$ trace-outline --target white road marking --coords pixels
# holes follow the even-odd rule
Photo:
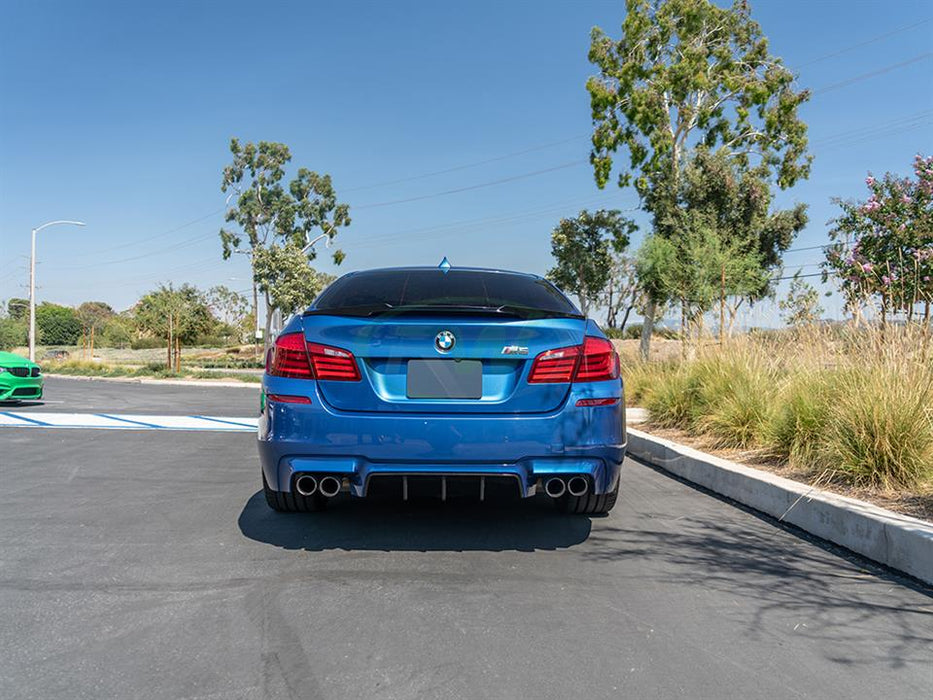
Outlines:
[[[227,417],[163,415],[43,412],[35,411],[0,411],[0,428],[6,427],[77,428],[131,430],[171,430],[237,432],[254,432],[257,428],[258,417]]]

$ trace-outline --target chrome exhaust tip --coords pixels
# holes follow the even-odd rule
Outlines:
[[[340,480],[333,476],[325,476],[320,479],[319,485],[320,493],[324,496],[329,498],[335,496],[340,492],[342,485]]]
[[[567,491],[573,496],[577,497],[582,496],[587,493],[589,485],[587,479],[582,476],[574,476],[569,479],[567,483]]]
[[[295,480],[295,487],[298,493],[303,496],[310,496],[314,494],[318,488],[318,484],[315,478],[309,475],[302,475]]]
[[[563,479],[558,477],[549,478],[545,483],[545,491],[547,495],[553,498],[558,498],[564,494],[566,490],[566,485]]]

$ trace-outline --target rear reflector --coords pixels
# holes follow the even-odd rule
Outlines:
[[[536,357],[528,378],[529,383],[550,383],[585,382],[619,379],[619,359],[611,342],[602,338],[587,336],[582,346],[573,346],[546,351]]]
[[[311,400],[308,396],[273,394],[266,394],[267,401],[274,402],[288,403],[305,404],[311,404]]]
[[[613,398],[603,398],[581,399],[576,402],[576,407],[590,407],[609,406],[618,404],[621,400],[617,397]]]

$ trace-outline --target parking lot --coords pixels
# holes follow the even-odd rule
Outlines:
[[[927,697],[933,682],[933,598],[920,586],[630,460],[625,466],[619,503],[608,518],[559,515],[545,499],[518,503],[412,503],[340,501],[321,514],[277,515],[264,505],[254,436],[247,430],[174,430],[131,425],[124,429],[42,427],[0,426],[0,697],[7,698],[414,698]],[[0,407],[0,411],[256,418],[259,388],[145,385],[49,378],[43,406]]]

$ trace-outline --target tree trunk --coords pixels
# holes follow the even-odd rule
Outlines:
[[[720,309],[719,338],[719,343],[722,347],[725,337],[724,331],[725,321],[725,266],[723,262],[721,269]]]
[[[180,338],[176,333],[175,344],[175,372],[180,374],[181,358],[181,345]]]
[[[168,331],[167,358],[167,369],[171,371],[173,364],[172,351],[173,353],[173,335],[172,314],[169,312],[168,319]]]
[[[640,343],[640,353],[642,360],[648,361],[650,356],[650,345],[656,311],[656,305],[653,299],[649,299],[646,305],[643,321]]]
[[[622,321],[619,327],[620,336],[624,331],[630,314],[633,309],[633,305],[628,305],[623,316]]]
[[[265,316],[265,326],[263,342],[264,342],[264,356],[271,346],[271,328],[273,308],[271,300],[268,292],[264,292],[266,313]]]
[[[687,336],[686,313],[686,300],[682,297],[680,301],[681,309],[681,324],[680,328],[681,342],[681,353],[683,361],[687,359]]]
[[[89,342],[90,348],[90,359],[93,360],[94,349],[95,331],[95,327],[92,325],[90,329],[90,338]]]
[[[258,311],[258,289],[254,278],[252,285],[253,299],[253,329],[250,330],[253,334],[253,338],[252,340],[254,347],[254,359],[258,358],[259,348],[258,338],[255,337],[255,331],[259,328]]]

